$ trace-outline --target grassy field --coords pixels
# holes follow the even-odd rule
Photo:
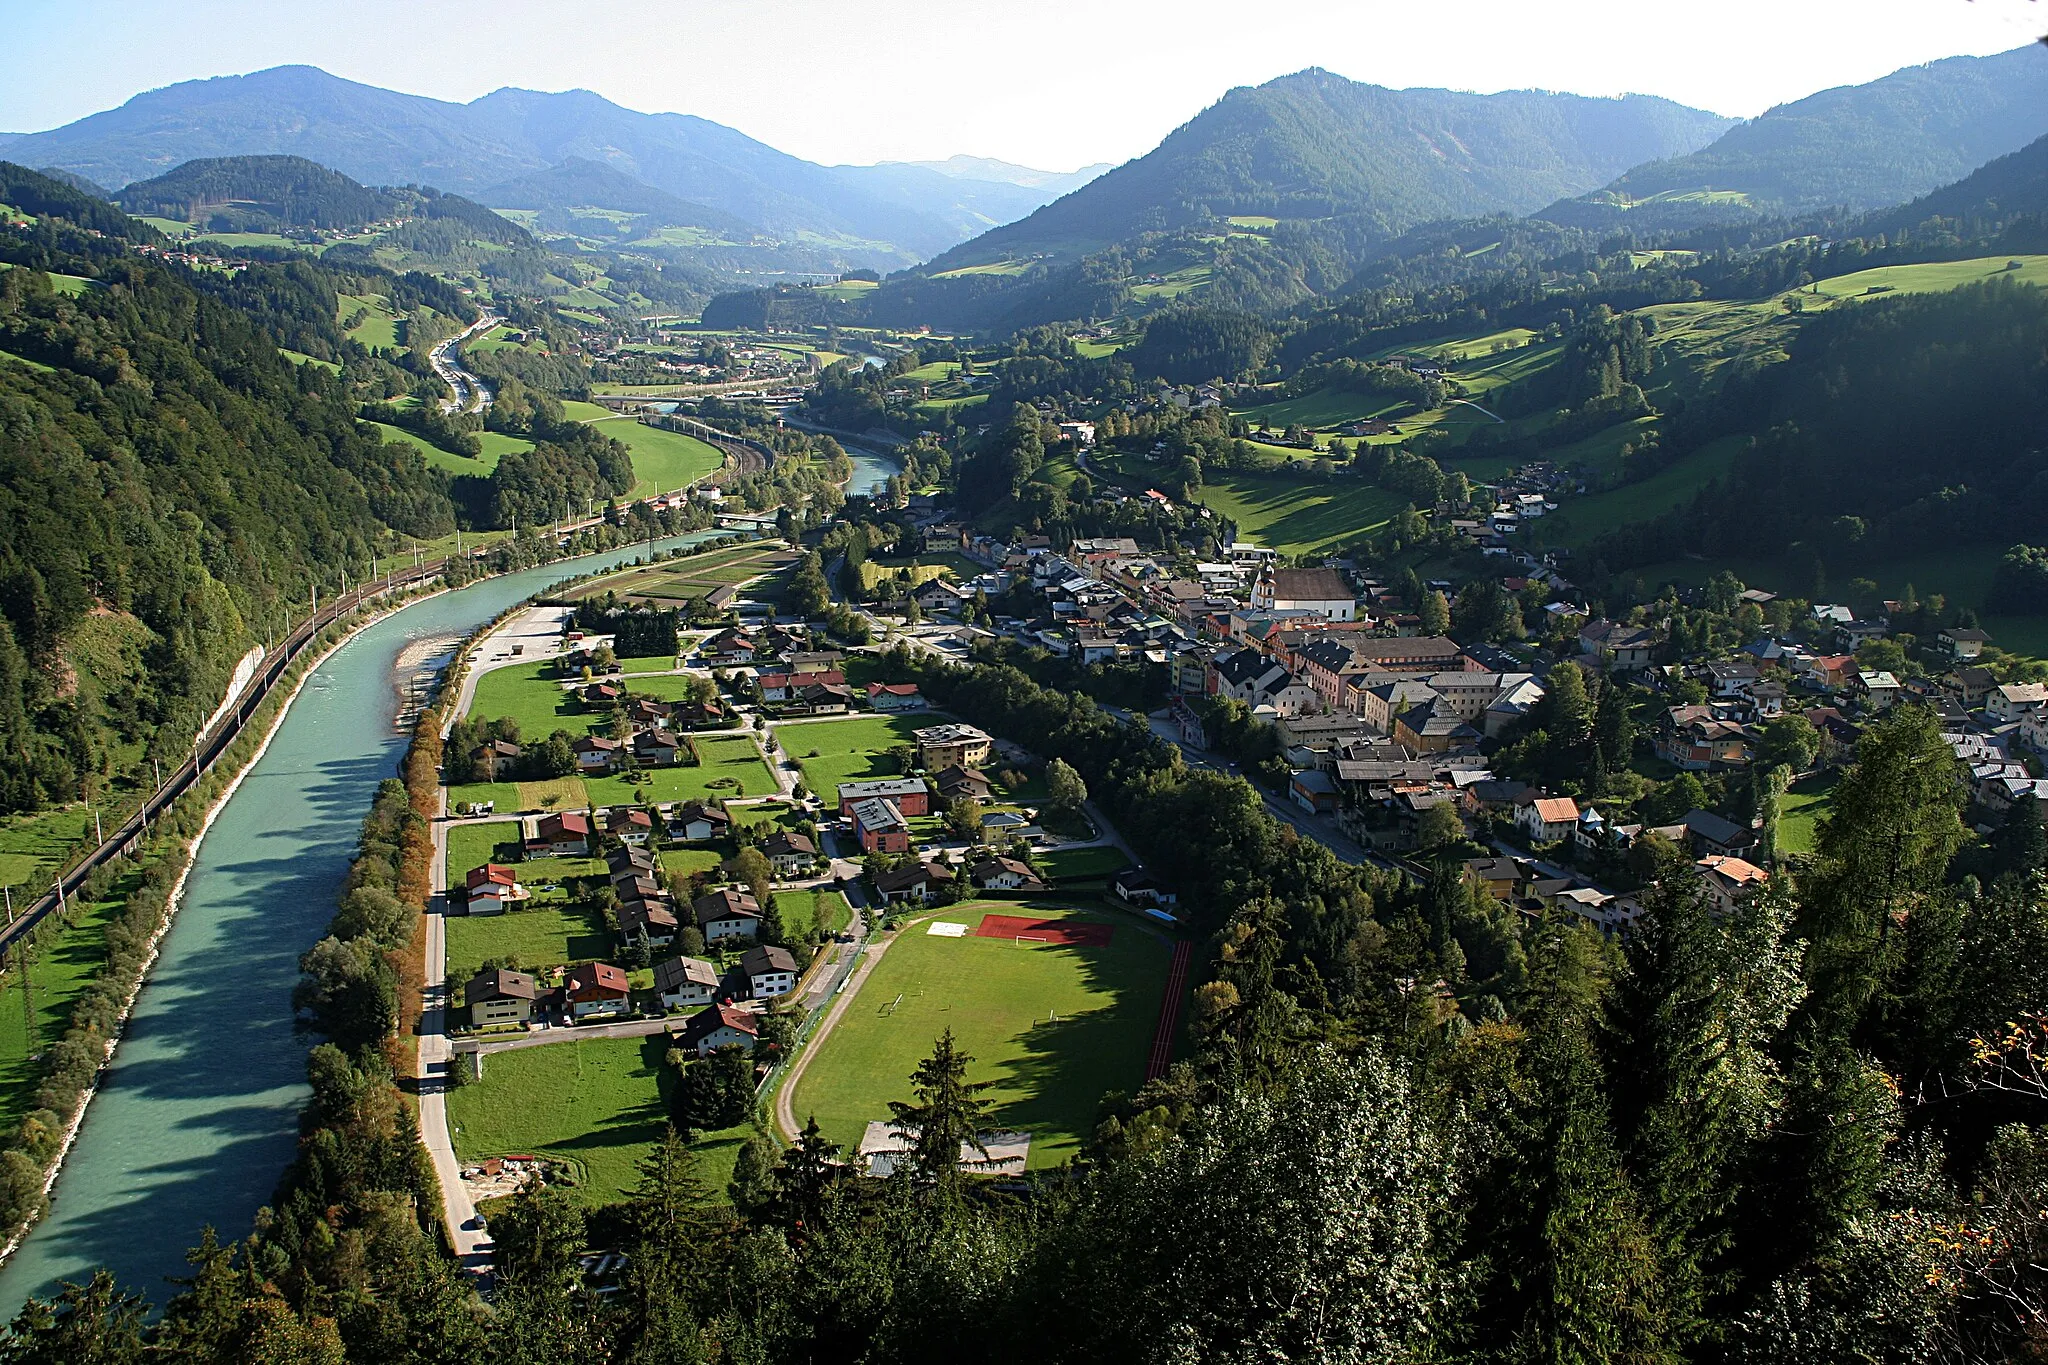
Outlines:
[[[468,715],[481,719],[514,718],[519,724],[521,736],[528,741],[544,739],[556,729],[566,729],[573,737],[588,733],[605,713],[585,709],[582,703],[546,674],[552,666],[543,660],[530,663],[496,669],[479,676]]]
[[[970,1079],[993,1082],[991,1125],[1031,1132],[1030,1167],[1054,1166],[1073,1155],[1095,1123],[1098,1101],[1107,1090],[1133,1091],[1139,1086],[1161,1003],[1169,955],[1167,945],[1131,922],[1064,908],[1055,901],[964,904],[936,917],[975,926],[987,912],[1111,922],[1112,941],[1103,947],[1023,946],[1008,938],[935,937],[920,922],[900,932],[803,1075],[792,1101],[800,1122],[815,1114],[827,1137],[852,1149],[868,1122],[889,1117],[888,1101],[912,1099],[908,1077],[943,1029],[951,1028],[961,1049],[973,1056]]]
[[[90,811],[82,805],[32,814],[8,816],[0,820],[0,885],[16,888],[15,894],[19,899],[25,886],[35,895],[47,889],[58,868],[79,845],[90,842],[94,822]]]
[[[1799,290],[1810,301],[1814,296],[1834,300],[1868,297],[1873,289],[1883,293],[1922,293],[1943,292],[1992,278],[2008,278],[2030,286],[2048,286],[2048,255],[2002,256],[1874,268],[1816,282],[1811,291]],[[2009,260],[2022,262],[2019,270],[2008,269]]]
[[[62,1039],[73,1004],[106,960],[104,931],[141,879],[132,875],[116,884],[105,900],[73,905],[70,922],[60,931],[43,930],[46,936],[34,951],[29,972],[36,1025],[37,1053]],[[43,1073],[32,1062],[18,960],[10,954],[7,971],[0,978],[0,1124],[12,1129],[33,1107],[34,1095]]]
[[[635,481],[629,497],[640,498],[687,487],[720,467],[724,458],[721,451],[698,438],[649,426],[631,418],[612,418],[599,428],[603,433],[625,443],[631,452]]]
[[[1583,498],[1568,499],[1532,533],[1545,545],[1579,546],[1620,525],[1655,517],[1682,503],[1729,470],[1742,447],[1743,437],[1729,437],[1712,443],[1678,463],[1642,481]]]
[[[490,958],[514,958],[523,969],[596,960],[608,960],[615,949],[614,939],[592,912],[557,901],[500,915],[472,917],[453,914],[446,919],[447,975],[452,984],[465,982]]]
[[[478,457],[470,457],[443,450],[418,434],[392,424],[372,422],[386,440],[412,446],[419,451],[429,465],[459,475],[490,476],[504,453],[512,450],[529,451],[535,447],[532,441],[502,433],[492,432],[479,433],[481,451]]]
[[[818,906],[822,901],[824,909],[824,927],[828,933],[836,933],[844,929],[850,920],[851,911],[843,895],[838,890],[784,890],[775,892],[776,908],[787,943],[807,943],[818,921]]]
[[[782,726],[775,732],[785,751],[799,760],[806,786],[829,801],[834,800],[838,784],[894,775],[880,759],[887,750],[899,744],[912,744],[914,731],[942,722],[943,718],[923,713],[913,716],[867,716],[845,720]]]
[[[450,1128],[457,1154],[465,1163],[491,1156],[535,1154],[563,1161],[574,1169],[576,1182],[570,1192],[581,1204],[594,1205],[617,1201],[637,1182],[637,1164],[651,1144],[660,1139],[669,1119],[661,1072],[666,1039],[658,1036],[642,1039],[580,1039],[495,1054],[485,1059],[483,1081],[450,1092],[447,1102]]]
[[[1037,860],[1044,872],[1058,882],[1104,879],[1128,866],[1130,860],[1112,844],[1067,850],[1057,850],[1041,854]]]
[[[348,337],[371,349],[394,348],[399,345],[398,320],[392,312],[387,297],[377,294],[338,296],[337,320],[344,321],[359,308],[367,310],[368,317],[347,332]]]
[[[1816,822],[1832,813],[1833,793],[1840,780],[1840,773],[1831,771],[1794,784],[1786,792],[1781,802],[1776,845],[1779,853],[1810,853],[1815,851]]]
[[[447,886],[450,890],[463,884],[467,872],[488,862],[517,862],[523,859],[518,821],[499,820],[488,823],[448,826],[446,844]]]
[[[779,543],[758,542],[706,552],[697,556],[638,567],[582,584],[570,591],[570,597],[581,598],[614,592],[623,600],[673,605],[706,595],[719,587],[746,582],[788,567],[796,561],[795,554]]]
[[[703,761],[700,765],[645,770],[636,782],[620,776],[583,779],[590,801],[600,805],[635,802],[637,791],[644,791],[648,801],[673,801],[714,797],[765,796],[777,792],[774,777],[751,740],[741,737],[714,739],[698,735],[696,742]]]
[[[1217,513],[1235,520],[1241,537],[1288,555],[1311,554],[1345,543],[1385,523],[1411,500],[1406,497],[1351,478],[1322,482],[1286,475],[1266,475],[1219,471],[1199,490],[1198,499]]]

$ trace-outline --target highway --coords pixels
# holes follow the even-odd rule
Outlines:
[[[454,349],[476,336],[484,334],[501,323],[502,318],[485,309],[479,319],[463,332],[436,345],[430,351],[429,362],[437,376],[449,386],[454,397],[440,401],[442,412],[480,412],[489,407],[493,396],[482,381],[462,367],[454,357]]]

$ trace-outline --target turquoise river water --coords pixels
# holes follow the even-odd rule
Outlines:
[[[183,1253],[210,1223],[224,1242],[244,1236],[294,1154],[299,1111],[307,1095],[303,1059],[317,1038],[295,1028],[291,999],[300,954],[321,937],[376,785],[395,772],[405,741],[394,732],[396,660],[408,642],[468,633],[516,603],[569,575],[632,562],[649,553],[643,545],[494,578],[409,605],[354,635],[311,674],[262,757],[219,813],[199,849],[178,912],[53,1192],[52,1210],[0,1272],[0,1313],[10,1320],[24,1301],[107,1265],[124,1287],[160,1305],[175,1291],[166,1278],[187,1273]],[[709,532],[657,541],[657,549],[677,548],[723,533]]]

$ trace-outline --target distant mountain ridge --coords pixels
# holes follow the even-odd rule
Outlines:
[[[1170,229],[1223,214],[1305,219],[1348,213],[1367,214],[1387,236],[1423,221],[1504,211],[1525,214],[1559,197],[1560,187],[1593,188],[1632,164],[1705,146],[1734,121],[1656,97],[1599,98],[1526,91],[1481,95],[1433,89],[1391,90],[1311,69],[1257,86],[1235,89],[1168,136],[1153,152],[1106,173],[1034,214],[955,249],[933,263],[941,269],[1022,254],[1079,254],[1146,231]]]
[[[638,227],[682,226],[703,228],[742,241],[763,235],[763,229],[730,213],[685,200],[636,179],[607,164],[581,157],[572,157],[555,166],[521,175],[478,192],[477,199],[495,208],[538,211],[542,227],[566,230],[569,210],[585,207],[598,207],[645,217]]]
[[[607,165],[686,202],[701,204],[777,233],[814,235],[857,243],[876,263],[899,266],[946,248],[981,225],[963,221],[952,180],[932,174],[950,193],[938,210],[906,204],[900,189],[872,187],[859,175],[801,160],[705,118],[629,111],[588,91],[546,93],[506,88],[461,105],[348,81],[310,66],[283,66],[245,75],[186,82],[137,95],[122,105],[50,131],[20,135],[5,144],[10,158],[61,168],[113,187],[151,178],[192,159],[255,154],[288,154],[307,158],[367,184],[431,184],[466,196],[578,157]]]
[[[1829,89],[1767,111],[1696,151],[1635,166],[1598,191],[1561,200],[1538,215],[1566,225],[1592,227],[1628,225],[1652,229],[1736,216],[1791,215],[1840,206],[1861,212],[1899,204],[1965,176],[1981,165],[2048,133],[2048,50],[2034,44],[1992,57],[1956,57],[1905,69],[1865,84]]]
[[[1068,193],[1111,169],[1115,163],[1105,162],[1094,163],[1070,172],[1054,172],[1039,170],[998,159],[959,154],[942,161],[920,161],[882,164],[909,164],[957,178],[999,182],[1038,189],[1046,193],[1048,201]]]

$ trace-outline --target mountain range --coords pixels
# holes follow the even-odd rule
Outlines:
[[[906,266],[1043,202],[1049,192],[1037,186],[953,174],[910,164],[826,167],[783,153],[724,125],[690,115],[632,112],[588,91],[548,93],[506,88],[462,105],[343,80],[312,66],[283,66],[245,75],[186,82],[137,95],[122,105],[50,131],[7,136],[0,145],[12,161],[56,168],[114,188],[161,174],[192,159],[259,154],[296,154],[368,184],[425,184],[469,196],[575,160],[600,164],[684,203],[700,205],[765,233],[838,243],[847,263]],[[576,168],[564,180],[588,175]]]
[[[1551,205],[1540,216],[1574,226],[1686,226],[1713,217],[1787,216],[1838,207],[1860,212],[1899,204],[1967,175],[1981,165],[2048,133],[2048,51],[2036,44],[1990,57],[1957,57],[1902,70],[1867,84],[1834,88],[1771,109],[1698,150],[1633,167],[1598,191]]]
[[[1074,256],[1144,232],[1172,229],[1228,215],[1314,220],[1345,214],[1365,214],[1382,236],[1431,219],[1504,212],[1526,214],[1567,195],[1598,187],[1634,165],[1707,146],[1735,121],[1654,97],[1598,98],[1530,91],[1485,95],[1430,89],[1394,90],[1311,69],[1228,94],[1168,136],[1154,151],[1105,174],[1018,222],[994,230],[933,262],[935,271],[1029,255]]]

